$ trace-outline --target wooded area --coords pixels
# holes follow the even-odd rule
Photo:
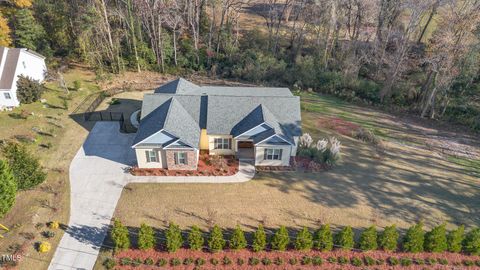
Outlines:
[[[423,117],[448,120],[480,131],[480,0],[206,0],[4,0],[1,4],[0,29],[0,44],[33,49],[47,56],[52,69],[62,61],[82,61],[95,69],[99,78],[113,72],[152,70],[168,73],[200,72],[209,75],[271,85],[283,85],[298,89],[319,91],[337,95],[349,100],[381,105],[414,113]],[[247,19],[254,21],[254,26],[246,23]]]

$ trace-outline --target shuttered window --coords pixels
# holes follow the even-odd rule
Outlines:
[[[281,160],[282,158],[282,149],[265,149],[264,155],[264,159],[267,160]]]
[[[147,163],[154,162],[158,162],[158,158],[157,151],[151,150],[147,150],[146,153],[146,159]]]
[[[175,164],[178,165],[186,165],[187,163],[187,153],[185,152],[175,152],[174,154]]]

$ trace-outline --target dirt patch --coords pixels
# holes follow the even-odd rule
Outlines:
[[[355,131],[360,128],[360,126],[351,122],[345,120],[337,117],[319,117],[319,119],[317,123],[319,129],[320,128],[324,128],[332,130],[336,132],[345,136],[352,136]]]

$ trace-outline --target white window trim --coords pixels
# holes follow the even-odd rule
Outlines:
[[[187,165],[187,152],[175,152],[174,155],[174,159],[175,165]],[[183,156],[183,158],[180,158],[180,154],[184,155]],[[181,161],[182,160],[184,161]]]
[[[214,149],[225,150],[230,150],[231,148],[231,139],[229,138],[214,138]],[[217,141],[221,141],[219,142],[217,144]]]
[[[8,100],[12,99],[11,94],[9,92],[5,92],[4,94],[4,98]]]
[[[146,162],[148,163],[159,162],[158,156],[158,152],[154,150],[146,150]]]
[[[284,149],[274,148],[266,148],[264,154],[264,159],[267,160],[282,160],[283,150]]]

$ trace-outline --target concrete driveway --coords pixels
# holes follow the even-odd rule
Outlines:
[[[136,177],[125,173],[125,169],[135,163],[135,153],[130,147],[135,134],[124,134],[119,132],[119,122],[97,122],[92,130],[83,145],[77,153],[70,166],[71,207],[69,224],[56,250],[49,267],[50,270],[92,269],[96,261],[99,250],[106,236],[110,222],[124,186],[130,182],[186,183],[191,182],[219,183],[242,182],[252,179],[254,175],[254,167],[246,162],[240,162],[239,173],[233,176],[217,177],[209,177],[205,176],[193,177]]]

